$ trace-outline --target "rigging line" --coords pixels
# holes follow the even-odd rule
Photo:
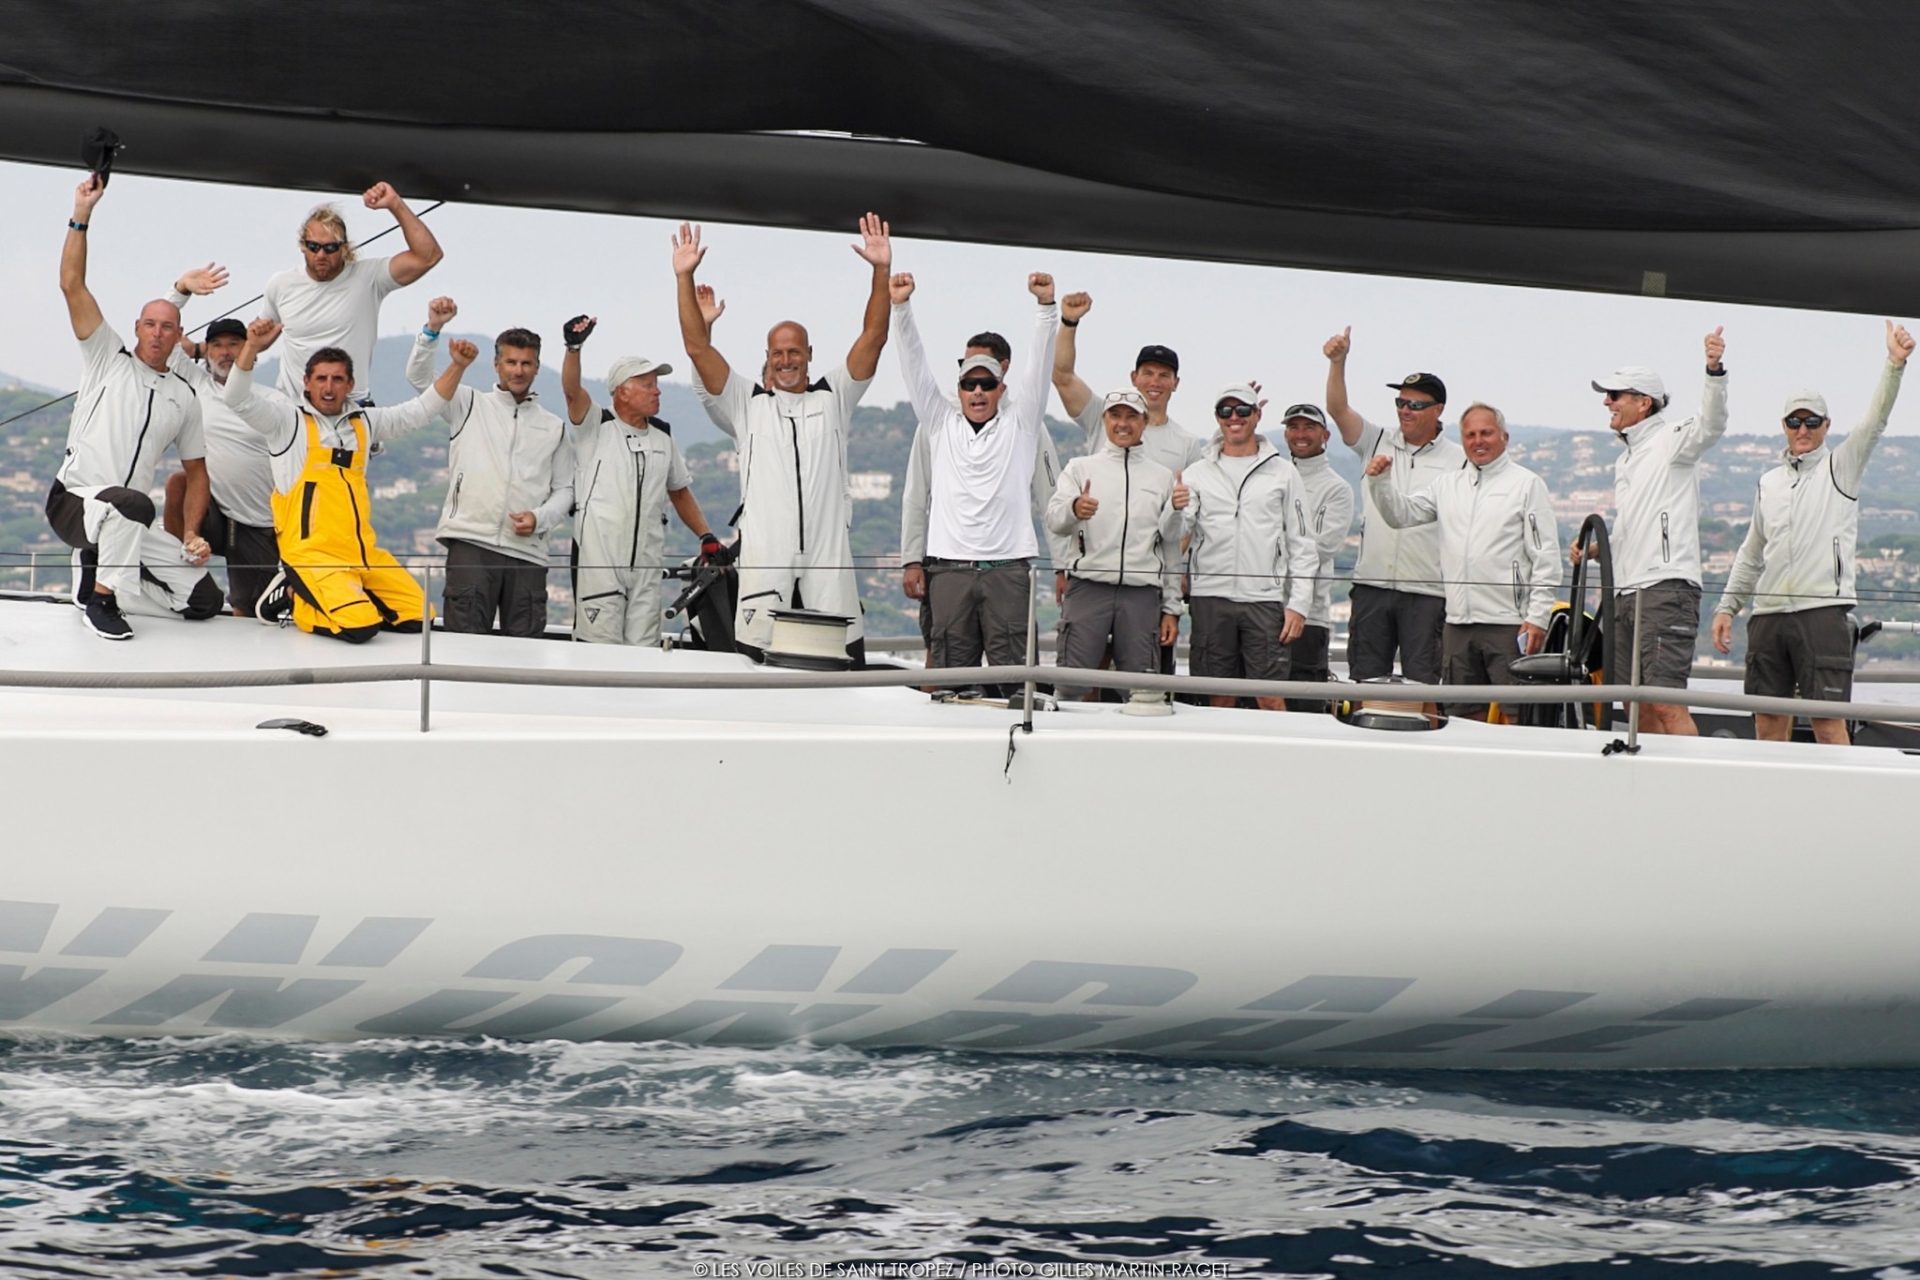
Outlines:
[[[78,394],[76,389],[0,420],[0,428],[74,398]],[[263,292],[227,310],[195,327],[189,334],[198,334],[217,320],[226,318],[264,298]],[[357,250],[401,228],[399,222],[353,245]],[[443,205],[445,201],[436,201],[415,216],[422,219]]]

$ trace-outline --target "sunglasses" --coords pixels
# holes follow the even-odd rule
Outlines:
[[[319,242],[311,240],[303,240],[302,245],[307,251],[317,254],[333,254],[341,252],[346,245],[341,241],[327,242]]]
[[[1440,402],[1433,400],[1415,400],[1398,397],[1394,400],[1395,408],[1415,412],[1419,412],[1434,408]]]
[[[1791,416],[1782,420],[1788,430],[1816,430],[1827,422],[1827,418],[1815,416]]]
[[[959,382],[959,388],[963,391],[991,391],[1001,386],[1001,380],[992,376],[964,377]]]
[[[1612,403],[1624,399],[1630,396],[1637,396],[1645,394],[1629,389],[1609,390],[1604,393],[1605,402]]]
[[[1258,411],[1256,406],[1220,404],[1216,406],[1215,411],[1216,417],[1223,421],[1235,418],[1246,419],[1251,417]]]

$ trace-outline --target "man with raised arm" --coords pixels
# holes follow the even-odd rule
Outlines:
[[[1169,416],[1169,403],[1179,384],[1179,356],[1169,347],[1151,343],[1138,351],[1130,382],[1146,406],[1145,427],[1139,444],[1140,456],[1179,474],[1205,454],[1209,440],[1185,429]],[[1096,446],[1105,433],[1103,402],[1077,373],[1077,328],[1093,306],[1090,294],[1083,291],[1065,295],[1061,301],[1061,329],[1054,356],[1053,384],[1067,413],[1082,430],[1089,445]],[[1069,588],[1064,568],[1073,551],[1065,542],[1050,537],[1049,544],[1056,568],[1056,595]],[[1173,674],[1175,643],[1170,641],[1161,647],[1159,671]]]
[[[357,259],[342,215],[331,204],[314,207],[303,222],[297,242],[303,256],[303,267],[286,269],[269,278],[264,295],[264,315],[282,324],[284,332],[278,388],[292,401],[304,395],[304,369],[311,354],[325,347],[346,351],[362,387],[371,388],[371,366],[381,304],[388,293],[417,281],[442,260],[443,253],[434,236],[389,183],[377,182],[362,195],[365,208],[388,211],[400,227],[407,249],[389,257]],[[370,403],[365,393],[357,399]]]
[[[1542,477],[1511,460],[1504,414],[1492,406],[1475,401],[1458,420],[1468,467],[1440,474],[1427,489],[1402,494],[1389,480],[1393,457],[1377,453],[1365,466],[1369,494],[1382,519],[1395,530],[1434,524],[1440,534],[1440,563],[1446,590],[1446,620],[1443,639],[1443,683],[1465,685],[1512,684],[1511,663],[1518,655],[1539,653],[1564,574],[1551,498]],[[1488,704],[1455,704],[1454,713],[1482,721],[1488,717]]]
[[[275,524],[280,556],[293,598],[291,619],[301,630],[358,644],[382,630],[417,632],[425,619],[425,597],[417,580],[377,543],[364,471],[371,445],[418,429],[442,413],[478,351],[471,342],[451,342],[451,362],[431,390],[397,407],[363,408],[353,402],[354,366],[349,353],[326,347],[307,356],[303,395],[297,403],[252,382],[255,360],[282,334],[279,323],[265,318],[254,320],[224,392],[229,407],[265,438],[273,467]]]
[[[1315,541],[1317,554],[1316,578],[1310,606],[1300,636],[1288,646],[1290,678],[1296,681],[1330,681],[1331,595],[1336,576],[1336,557],[1346,538],[1352,522],[1354,499],[1352,488],[1332,467],[1325,450],[1331,436],[1325,414],[1317,405],[1302,403],[1289,406],[1283,414],[1283,436],[1302,485],[1305,501],[1302,521]],[[1308,700],[1288,699],[1289,711],[1325,711],[1328,704]]]
[[[539,636],[546,630],[548,535],[569,517],[573,503],[574,460],[563,421],[541,404],[532,386],[540,367],[541,337],[526,328],[509,328],[494,339],[496,388],[485,392],[457,385],[442,416],[448,427],[448,491],[435,537],[447,550],[443,616],[448,631],[487,633],[497,625],[504,635]],[[443,296],[428,303],[427,323],[415,339],[406,378],[418,393],[427,391],[434,381],[434,356],[441,333],[458,313],[454,300]]]
[[[201,411],[193,385],[168,367],[181,333],[178,307],[165,299],[147,302],[135,323],[132,348],[107,324],[87,284],[87,233],[105,187],[98,175],[91,175],[77,187],[60,265],[60,285],[83,362],[66,448],[45,507],[52,530],[76,551],[74,599],[92,630],[106,640],[128,640],[134,636],[123,610],[204,620],[221,612],[221,589],[204,567],[211,552],[199,532],[209,501]],[[149,495],[157,462],[169,445],[175,446],[186,475],[180,538],[154,526],[157,512]]]
[[[1306,502],[1297,472],[1288,459],[1259,434],[1262,401],[1251,384],[1235,384],[1218,394],[1215,411],[1219,434],[1201,459],[1182,476],[1191,496],[1186,511],[1192,618],[1190,670],[1197,677],[1283,681],[1289,678],[1288,646],[1300,636],[1311,605],[1319,559],[1307,525]],[[1262,710],[1285,711],[1284,699],[1262,696],[1254,700]],[[1213,706],[1232,707],[1238,700],[1232,695],[1212,695]]]
[[[695,371],[695,390],[714,424],[737,443],[744,510],[734,521],[739,531],[740,562],[736,638],[739,648],[759,658],[771,640],[774,610],[804,608],[851,618],[848,651],[857,664],[864,661],[864,630],[850,543],[851,509],[846,454],[851,415],[873,377],[888,336],[891,249],[888,225],[870,212],[861,219],[862,242],[852,248],[872,269],[861,332],[842,364],[817,379],[810,374],[812,350],[805,327],[789,320],[768,331],[765,385],[757,385],[734,370],[709,340],[711,325],[693,277],[705,254],[698,227],[684,224],[672,241],[682,339]]]
[[[599,404],[582,388],[581,349],[598,320],[583,314],[568,321],[563,330],[566,348],[561,378],[575,437],[576,501],[574,555],[575,641],[639,645],[658,645],[662,618],[661,588],[665,554],[664,508],[669,502],[685,526],[699,538],[704,559],[723,564],[731,557],[710,528],[690,488],[691,476],[666,422],[656,416],[660,406],[659,378],[672,372],[672,366],[632,355],[614,360],[607,377],[610,405]],[[718,312],[702,321],[709,327]]]
[[[1139,444],[1146,425],[1147,405],[1137,389],[1111,391],[1103,400],[1104,437],[1093,452],[1067,462],[1047,510],[1047,526],[1072,546],[1066,569],[1072,583],[1063,597],[1059,633],[1058,665],[1064,668],[1098,669],[1110,646],[1114,670],[1152,674],[1159,669],[1157,649],[1174,642],[1181,608],[1179,576],[1181,521],[1191,495],[1176,473],[1140,453]],[[1063,698],[1077,698],[1083,691],[1062,680],[1058,691]]]
[[[1424,525],[1401,530],[1380,519],[1373,487],[1363,487],[1362,548],[1353,576],[1347,655],[1348,672],[1355,681],[1392,676],[1396,655],[1404,677],[1417,683],[1436,684],[1441,678],[1441,638],[1447,609],[1439,565],[1438,526]],[[1428,488],[1442,474],[1466,465],[1461,446],[1443,437],[1441,419],[1447,395],[1443,381],[1431,373],[1413,373],[1388,386],[1395,391],[1396,427],[1384,428],[1369,422],[1349,404],[1345,367],[1351,347],[1351,327],[1327,340],[1322,350],[1329,363],[1325,405],[1347,446],[1364,461],[1378,455],[1391,458],[1387,484],[1404,495]]]
[[[1032,562],[1038,550],[1030,512],[1030,499],[1058,318],[1051,275],[1030,274],[1027,287],[1039,304],[1030,359],[1017,395],[1010,393],[1003,363],[990,354],[964,355],[959,369],[957,405],[928,365],[910,301],[915,286],[911,274],[901,273],[891,278],[892,328],[911,402],[928,441],[931,498],[924,560],[931,613],[930,668],[972,667],[985,658],[989,667],[1023,664]]]
[[[902,496],[901,560],[903,594],[919,603],[921,633],[930,653],[932,646],[932,617],[927,595],[927,572],[925,564],[932,490],[932,468],[927,421],[919,418],[913,437]],[[1059,457],[1044,423],[1044,404],[1037,438],[1031,488],[1032,515],[1042,520],[1060,471]],[[1004,381],[1011,367],[1011,347],[1000,333],[986,331],[970,337],[960,359],[960,365],[973,357],[990,356],[997,364]],[[1019,402],[1020,387],[1008,383],[999,412],[1011,419]],[[954,397],[946,396],[948,405],[958,404]]]
[[[1886,359],[1865,417],[1836,449],[1826,448],[1830,419],[1823,395],[1800,390],[1788,398],[1782,419],[1787,445],[1780,465],[1760,477],[1752,519],[1713,619],[1713,641],[1722,654],[1731,651],[1733,619],[1751,602],[1754,614],[1748,626],[1745,692],[1760,696],[1849,701],[1853,685],[1853,638],[1847,615],[1854,606],[1859,491],[1866,464],[1885,430],[1915,340],[1904,327],[1886,321]],[[1784,741],[1791,735],[1792,717],[1757,713],[1754,728],[1758,739]],[[1817,742],[1845,745],[1849,740],[1844,719],[1816,718],[1810,722]]]
[[[272,476],[264,440],[225,404],[223,388],[247,336],[244,322],[225,316],[210,322],[194,353],[184,336],[170,361],[170,369],[193,384],[202,414],[209,502],[199,530],[213,554],[225,558],[228,583],[227,602],[235,616],[254,617],[265,603],[266,614],[276,618],[286,610],[286,592],[273,588],[279,562],[272,517]],[[226,285],[227,273],[215,264],[181,273],[169,300],[183,310],[192,297],[211,294]],[[189,477],[178,471],[167,478],[162,518],[166,531],[178,538],[185,536],[185,512]]]
[[[1660,375],[1645,366],[1624,366],[1591,383],[1602,394],[1623,449],[1615,464],[1615,514],[1610,541],[1616,592],[1613,607],[1615,661],[1621,670],[1607,672],[1608,680],[1627,681],[1637,641],[1641,685],[1686,688],[1693,660],[1702,594],[1698,470],[1700,459],[1724,434],[1727,422],[1723,327],[1705,336],[1706,376],[1699,415],[1674,422],[1663,416],[1670,400]],[[1697,726],[1685,705],[1643,704],[1644,731],[1697,737]],[[1582,552],[1576,544],[1569,552],[1576,560]]]

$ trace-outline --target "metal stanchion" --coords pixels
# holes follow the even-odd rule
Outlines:
[[[32,594],[37,588],[37,552],[29,551],[29,576],[28,591]]]
[[[421,663],[423,667],[431,667],[431,637],[433,610],[431,591],[433,576],[433,565],[429,559],[426,569],[425,596],[422,619],[422,630]],[[420,732],[427,733],[430,727],[430,699],[431,679],[423,673],[420,684]]]
[[[1029,569],[1029,595],[1027,615],[1025,663],[1030,668],[1036,665],[1037,639],[1037,593],[1038,571],[1037,566],[1030,562]],[[1034,704],[1036,696],[1036,682],[1030,678],[1025,682],[1024,689],[1022,731],[1032,733]]]

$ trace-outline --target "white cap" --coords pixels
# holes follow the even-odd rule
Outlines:
[[[1650,367],[1629,365],[1620,367],[1611,373],[1592,381],[1592,388],[1598,392],[1632,391],[1649,396],[1663,404],[1667,401],[1667,396],[1662,378]]]
[[[977,370],[985,372],[998,379],[1004,376],[1000,363],[990,355],[982,353],[965,357],[960,364],[959,377],[964,378],[972,371]]]
[[[1257,407],[1259,403],[1259,393],[1248,384],[1234,384],[1219,393],[1215,398],[1215,406],[1228,399],[1236,399],[1247,405]]]
[[[1102,407],[1102,413],[1111,408],[1123,405],[1132,408],[1145,417],[1147,410],[1146,402],[1139,392],[1129,387],[1112,391],[1105,395]]]
[[[1791,415],[1797,410],[1809,410],[1823,419],[1829,418],[1828,408],[1823,396],[1811,390],[1802,389],[1789,396],[1782,414],[1783,418]]]
[[[607,385],[609,393],[630,378],[651,373],[666,375],[672,372],[672,365],[655,362],[638,356],[623,356],[615,361],[609,370]]]

